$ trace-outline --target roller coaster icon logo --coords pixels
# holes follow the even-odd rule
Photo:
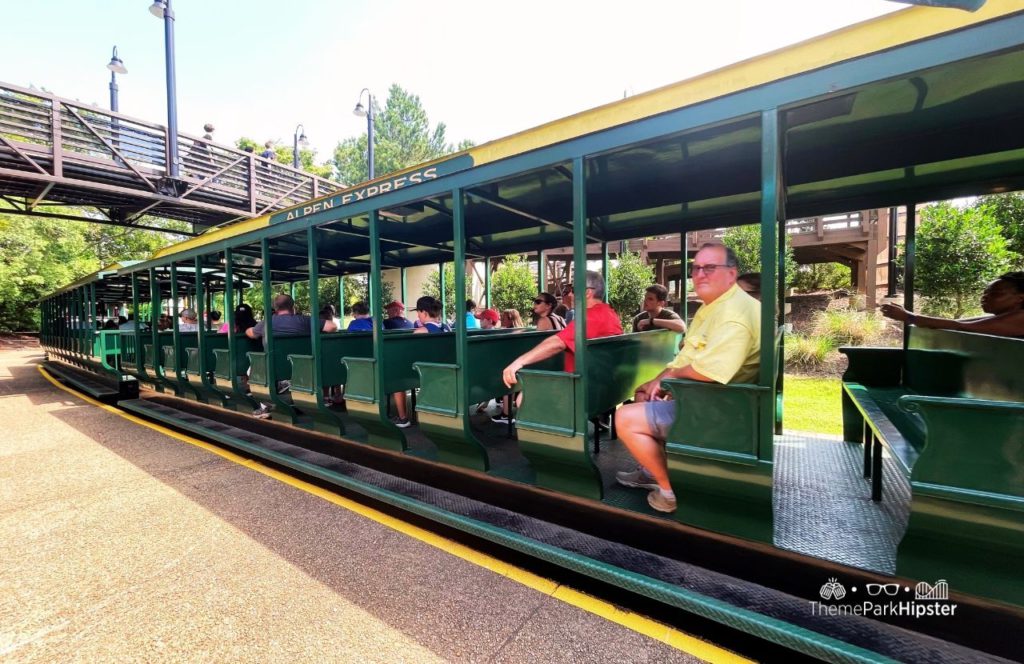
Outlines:
[[[814,615],[840,616],[847,615],[875,617],[894,616],[905,616],[917,618],[929,616],[955,616],[958,605],[949,601],[949,583],[943,578],[932,584],[922,581],[913,586],[897,582],[883,583],[874,582],[866,583],[862,587],[852,586],[848,589],[833,576],[820,587],[819,594],[823,601],[811,601],[811,610]],[[909,595],[913,588],[913,600]]]
[[[948,583],[945,579],[941,579],[932,584],[923,581],[916,584],[914,588],[915,600],[929,600],[944,601],[949,599],[949,588]],[[825,600],[843,600],[847,594],[845,587],[835,578],[829,578],[827,582],[821,586],[819,593],[820,597]],[[866,589],[870,596],[879,596],[883,594],[896,597],[901,587],[898,583],[886,584],[874,584],[868,583]],[[909,587],[904,589],[909,592]]]

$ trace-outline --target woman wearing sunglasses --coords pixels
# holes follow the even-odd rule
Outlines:
[[[546,292],[541,292],[534,300],[533,308],[532,312],[533,324],[538,331],[553,330],[558,330],[563,329],[566,325],[566,321],[560,316],[554,313],[554,308],[558,305],[554,296]]]

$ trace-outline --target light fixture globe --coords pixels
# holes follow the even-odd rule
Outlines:
[[[154,0],[153,4],[149,8],[150,13],[156,17],[161,19],[165,17],[164,16],[166,6],[163,0]]]
[[[364,107],[360,100],[357,104],[353,111],[353,115],[360,117],[367,117],[367,111]]]
[[[118,55],[116,46],[114,45],[111,59],[107,66],[109,70],[117,74],[128,74],[127,70],[123,62]]]

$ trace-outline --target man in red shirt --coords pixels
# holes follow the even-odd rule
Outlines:
[[[503,382],[510,388],[517,383],[516,373],[525,366],[536,363],[565,351],[565,372],[573,372],[575,368],[575,320],[556,334],[547,338],[532,349],[519,357],[503,370]],[[602,300],[604,293],[604,280],[599,273],[589,270],[586,274],[586,337],[590,339],[622,334],[623,330],[618,316],[614,310]]]

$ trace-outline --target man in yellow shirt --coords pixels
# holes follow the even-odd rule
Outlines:
[[[616,427],[619,437],[642,467],[637,471],[616,473],[617,482],[629,487],[649,489],[648,502],[656,511],[671,512],[676,509],[677,502],[669,480],[664,444],[675,417],[676,403],[665,400],[660,384],[663,379],[676,378],[719,383],[756,381],[759,369],[760,327],[760,303],[737,286],[738,262],[733,250],[719,244],[705,244],[698,252],[690,270],[696,293],[703,303],[692,321],[680,352],[659,375],[637,388],[634,403],[623,407],[616,413]]]

